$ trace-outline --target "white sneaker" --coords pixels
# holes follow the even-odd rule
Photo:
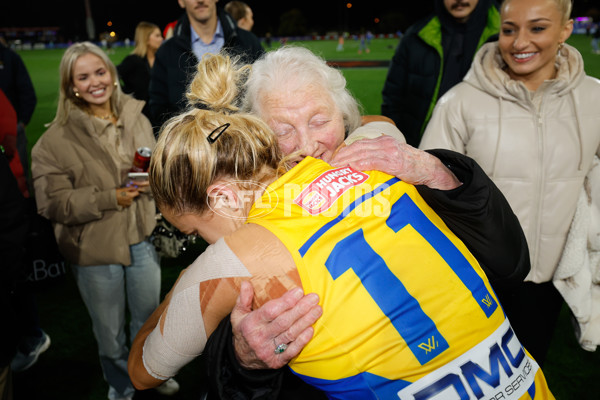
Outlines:
[[[27,355],[19,350],[11,362],[11,368],[13,372],[20,372],[25,370],[29,368],[36,363],[40,354],[46,351],[49,347],[51,342],[49,337],[46,333],[42,331],[42,336],[33,348]]]
[[[180,388],[180,385],[172,378],[169,379],[159,386],[155,388],[156,391],[161,394],[167,396],[171,396],[178,392]]]

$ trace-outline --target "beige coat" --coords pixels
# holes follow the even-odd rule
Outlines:
[[[530,250],[532,268],[526,280],[536,282],[546,282],[551,280],[562,252],[585,176],[590,169],[595,154],[600,154],[600,81],[584,74],[582,56],[571,46],[565,45],[557,59],[558,72],[556,79],[545,81],[533,95],[521,82],[511,80],[502,69],[503,63],[496,42],[483,46],[476,55],[471,69],[463,81],[448,92],[439,100],[419,148],[448,148],[474,158],[503,192],[521,222]]]
[[[53,222],[60,250],[67,260],[78,265],[131,264],[129,245],[139,243],[149,236],[155,225],[155,203],[149,193],[138,196],[131,207],[123,208],[117,204],[116,191],[125,181],[127,171],[118,167],[115,154],[111,154],[98,138],[101,132],[108,128],[108,122],[100,123],[81,110],[77,109],[70,113],[68,122],[64,125],[54,123],[42,136],[32,149],[32,171],[38,212]],[[154,148],[155,142],[150,123],[141,112],[144,103],[124,95],[119,110],[117,129],[121,134],[125,153],[130,155],[132,163],[137,147],[144,146]]]

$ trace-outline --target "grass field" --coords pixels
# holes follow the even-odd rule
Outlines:
[[[69,274],[63,284],[38,294],[41,324],[52,338],[52,344],[48,351],[41,356],[37,364],[28,371],[15,375],[15,400],[26,399],[97,400],[106,399],[107,387],[103,380],[89,319],[72,278]],[[583,351],[576,343],[570,321],[568,308],[564,308],[561,317],[544,370],[549,384],[557,399],[561,400],[600,399],[600,352],[591,353]],[[44,124],[52,120],[55,114],[58,85],[58,66],[63,50],[20,51],[30,73],[39,99],[32,121],[27,128],[30,148],[44,131]],[[368,114],[378,114],[381,101],[381,91],[386,74],[387,68],[361,69],[343,69],[350,89],[360,101]],[[392,39],[373,41],[370,54],[357,54],[358,42],[346,41],[344,52],[335,52],[337,42],[327,41],[302,43],[329,60],[390,60],[397,41]],[[198,394],[203,387],[203,361],[201,357],[181,370],[177,378],[183,388],[173,399],[198,399]],[[163,260],[163,294],[170,288],[182,268],[186,266],[204,246],[201,241],[180,258]],[[591,53],[590,39],[583,36],[574,36],[568,41],[583,53],[588,75],[600,77],[600,56]],[[117,65],[127,53],[128,49],[118,49],[110,56]],[[162,397],[151,391],[136,394],[136,399],[157,399]]]

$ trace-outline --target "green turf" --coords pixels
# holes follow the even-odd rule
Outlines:
[[[106,399],[107,388],[103,380],[89,318],[70,274],[68,279],[59,286],[39,294],[41,324],[52,338],[52,344],[48,351],[41,356],[37,364],[29,370],[15,376],[15,399],[59,399],[63,400]],[[558,400],[600,399],[600,352],[591,353],[583,351],[576,343],[570,321],[569,310],[564,307],[544,370],[549,384]],[[52,120],[55,114],[58,88],[58,67],[63,50],[20,51],[30,72],[38,98],[37,108],[27,130],[30,148],[45,130],[44,124]],[[387,70],[383,68],[365,69],[343,69],[348,82],[348,87],[359,100],[368,114],[380,114],[381,91]],[[301,42],[328,60],[389,60],[397,43],[395,39],[373,40],[370,54],[357,54],[358,42],[346,40],[344,52],[336,52],[337,41]],[[183,390],[172,399],[198,399],[198,394],[205,383],[202,376],[203,366],[201,358],[184,368],[178,376]],[[205,243],[199,242],[182,258],[163,260],[163,294],[171,287],[181,270],[203,249]],[[591,54],[590,37],[574,36],[568,41],[580,50],[584,57],[586,73],[600,78],[600,55]],[[117,64],[129,53],[127,49],[118,48],[109,56]],[[136,394],[136,399],[163,398],[151,391]]]

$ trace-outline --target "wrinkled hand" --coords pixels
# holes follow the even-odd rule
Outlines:
[[[318,305],[319,297],[313,293],[304,295],[301,288],[295,288],[287,292],[281,298],[269,301],[257,310],[252,311],[253,288],[249,282],[245,281],[241,284],[240,295],[231,314],[231,320],[234,338],[233,339],[236,355],[241,365],[248,369],[281,368],[297,355],[310,340],[315,332],[312,326],[322,314],[322,308]],[[283,353],[275,354],[275,347],[282,343],[288,344],[287,349]]]
[[[378,170],[397,177],[408,183],[416,185],[425,185],[433,189],[452,190],[462,184],[451,171],[436,157],[422,150],[417,149],[407,144],[399,142],[387,135],[372,139],[365,139],[357,141],[348,146],[340,148],[331,161],[331,165],[337,167],[349,166],[357,170]]]
[[[128,207],[132,204],[134,200],[140,193],[138,189],[134,187],[126,187],[122,188],[116,188],[116,196],[118,205],[124,207]]]

